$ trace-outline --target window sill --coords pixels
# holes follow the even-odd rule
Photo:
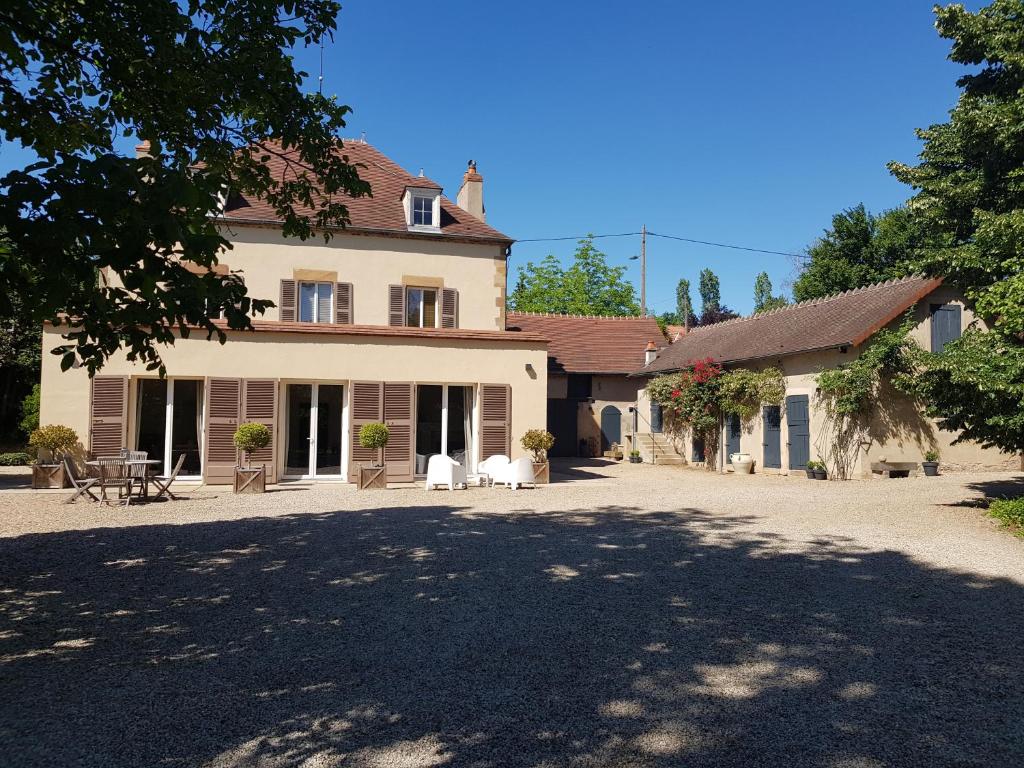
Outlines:
[[[408,225],[408,232],[416,232],[432,234],[441,234],[441,229],[437,226],[415,225]]]

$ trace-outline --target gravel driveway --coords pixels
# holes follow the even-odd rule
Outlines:
[[[541,766],[1021,766],[1024,759],[1024,542],[998,529],[971,503],[984,493],[1022,492],[1024,476],[1005,474],[829,483],[770,477],[721,477],[682,468],[595,464],[568,470],[565,481],[535,490],[357,492],[348,488],[289,488],[251,498],[203,488],[184,501],[120,509],[60,505],[54,496],[0,492],[0,765],[19,766]]]

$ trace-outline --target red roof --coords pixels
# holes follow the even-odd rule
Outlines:
[[[652,341],[659,349],[667,345],[654,317],[610,317],[508,312],[506,322],[507,329],[538,334],[549,339],[549,371],[559,373],[623,374],[632,372],[643,365],[647,343]]]
[[[833,296],[821,298],[746,317],[694,328],[667,347],[652,364],[636,371],[641,374],[669,372],[685,368],[690,361],[708,358],[724,363],[747,361],[861,344],[941,285],[941,278],[913,277],[879,283]]]
[[[402,199],[406,187],[441,189],[440,185],[425,177],[412,175],[371,145],[360,141],[345,141],[342,152],[353,164],[362,164],[358,169],[359,177],[370,184],[372,197],[345,199],[351,221],[347,229],[391,233],[413,238],[439,236],[435,234],[408,231]],[[441,207],[440,236],[490,240],[511,244],[512,239],[481,221],[442,196]],[[224,218],[235,222],[278,223],[280,219],[272,207],[260,199],[242,196],[232,196],[223,214]],[[273,154],[266,164],[276,178],[286,178],[288,162],[283,158]],[[295,157],[298,153],[293,150],[283,154]]]

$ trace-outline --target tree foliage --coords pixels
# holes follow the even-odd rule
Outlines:
[[[835,294],[886,280],[906,276],[916,270],[915,254],[926,240],[914,216],[905,208],[896,208],[877,215],[871,214],[862,203],[833,216],[832,225],[807,251],[809,257],[793,285],[793,297],[798,302]]]
[[[516,285],[509,298],[510,307],[515,311],[607,316],[639,314],[640,310],[634,286],[624,279],[626,267],[608,265],[606,255],[595,247],[591,236],[579,241],[570,268],[564,269],[556,256],[548,255],[539,263],[529,262],[524,266],[519,267]]]
[[[1018,452],[1024,447],[1024,399],[1021,388],[1024,353],[1024,66],[1024,0],[997,0],[973,13],[958,4],[935,8],[939,35],[952,41],[951,60],[972,68],[956,83],[963,90],[949,120],[917,132],[924,144],[917,166],[889,163],[894,176],[918,190],[907,205],[932,244],[920,255],[919,266],[963,288],[971,307],[991,327],[991,337],[970,333],[925,361],[925,398],[947,426],[961,431],[961,437]]]
[[[754,312],[757,313],[779,308],[788,304],[788,300],[782,295],[777,296],[773,295],[773,287],[771,281],[767,272],[761,271],[755,279],[754,288]]]
[[[5,309],[0,309],[0,435],[15,437],[19,427],[26,438],[38,425],[38,420],[23,421],[19,411],[24,400],[31,395],[33,383],[39,380],[42,329],[40,323],[35,320],[31,309],[20,294],[7,294]],[[0,237],[0,259],[10,250],[9,242]],[[36,418],[39,413],[36,405]]]
[[[702,303],[699,325],[709,325],[738,317],[738,313],[734,312],[721,302],[720,282],[718,277],[709,267],[701,270],[699,281],[699,291]]]
[[[212,217],[226,196],[241,193],[266,199],[283,219],[283,234],[304,238],[348,221],[344,195],[364,195],[370,191],[344,156],[338,134],[349,108],[326,96],[305,93],[289,49],[298,45],[315,46],[332,35],[339,6],[334,0],[307,0],[301,3],[242,0],[230,4],[208,0],[119,0],[109,3],[83,3],[66,0],[29,0],[5,5],[0,13],[0,138],[31,150],[37,160],[0,178],[0,223],[14,247],[0,250],[0,315],[12,312],[10,296],[20,295],[37,325],[46,320],[65,326],[69,342],[58,349],[65,367],[80,359],[92,374],[120,347],[152,368],[161,368],[157,347],[198,326],[224,342],[224,334],[212,321],[222,314],[231,328],[249,327],[249,317],[273,304],[248,296],[241,274],[194,273],[183,262],[210,268],[229,245]],[[125,135],[150,140],[152,156],[135,159],[116,154],[115,141]],[[263,161],[288,149],[294,153],[283,174],[273,174]]]

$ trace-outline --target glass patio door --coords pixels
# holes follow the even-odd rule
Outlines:
[[[203,381],[187,379],[139,379],[136,404],[135,439],[136,450],[146,451],[151,459],[161,460],[164,464],[152,467],[154,474],[170,474],[180,455],[185,455],[179,478],[195,479],[202,476],[202,443]]]
[[[286,445],[285,476],[293,478],[329,478],[340,479],[342,475],[343,401],[343,386],[332,384],[288,384],[286,399]]]

